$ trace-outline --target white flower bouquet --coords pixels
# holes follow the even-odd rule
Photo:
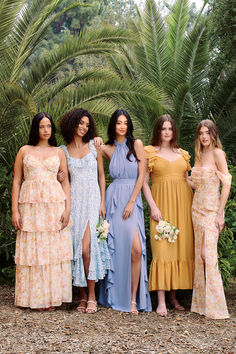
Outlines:
[[[99,222],[96,226],[96,231],[98,239],[98,242],[102,242],[106,240],[107,240],[108,230],[109,232],[109,226],[110,226],[107,220],[103,220],[103,217],[101,217],[99,218]]]
[[[158,234],[154,235],[154,238],[157,240],[161,240],[165,238],[169,241],[167,242],[175,242],[177,238],[177,236],[179,232],[178,228],[173,226],[169,221],[166,221],[160,220],[156,227],[156,228]]]

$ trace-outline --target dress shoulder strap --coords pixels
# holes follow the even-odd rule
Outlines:
[[[89,142],[89,146],[90,150],[94,156],[96,159],[97,157],[97,151],[94,144],[94,140],[92,138]]]

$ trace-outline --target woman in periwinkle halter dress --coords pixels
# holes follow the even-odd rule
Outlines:
[[[71,194],[71,212],[73,223],[71,230],[73,245],[72,278],[74,286],[79,287],[80,299],[77,309],[79,312],[94,313],[97,311],[97,305],[95,297],[95,282],[104,277],[109,267],[109,263],[110,257],[106,241],[98,242],[96,231],[96,226],[99,221],[99,215],[105,216],[105,179],[102,156],[101,152],[96,150],[93,140],[96,135],[96,127],[92,115],[86,110],[82,108],[77,108],[65,114],[60,124],[63,137],[68,144],[60,147],[66,152],[68,168],[70,176]]]
[[[143,146],[141,140],[135,140],[133,136],[133,126],[129,114],[124,110],[119,109],[114,112],[111,118],[108,128],[108,140],[107,144],[101,146],[103,154],[110,162],[109,171],[113,181],[108,188],[106,192],[106,217],[110,225],[108,237],[108,245],[111,257],[110,268],[104,280],[100,281],[100,291],[99,302],[106,307],[111,307],[116,310],[127,312],[137,315],[139,310],[146,311],[151,311],[151,303],[148,288],[148,283],[146,257],[146,244],[142,203],[140,192],[143,184],[144,176],[145,159]]]
[[[191,311],[215,319],[225,319],[229,317],[221,276],[218,265],[217,245],[219,234],[222,230],[224,226],[224,209],[230,192],[231,176],[228,171],[226,159],[222,147],[215,124],[209,119],[200,122],[197,128],[196,134],[195,155],[195,164],[192,170],[191,177],[186,180],[195,191],[192,208],[192,214],[195,237],[195,267],[193,293]],[[220,183],[222,183],[222,189],[220,194]]]

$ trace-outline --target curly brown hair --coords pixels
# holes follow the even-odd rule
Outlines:
[[[79,124],[82,117],[88,117],[89,121],[89,128],[87,133],[82,138],[83,142],[87,142],[97,136],[97,132],[94,120],[90,112],[82,108],[77,108],[68,112],[61,118],[60,125],[61,132],[65,141],[68,144],[73,141],[75,134],[77,128]]]

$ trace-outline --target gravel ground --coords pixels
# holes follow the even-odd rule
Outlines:
[[[188,311],[182,312],[170,310],[167,318],[162,318],[153,313],[141,313],[137,316],[99,307],[99,311],[95,314],[82,314],[75,311],[76,299],[74,304],[61,307],[54,312],[39,312],[28,309],[22,309],[14,307],[14,289],[4,286],[0,290],[0,353],[133,353],[225,353],[229,354],[236,353],[235,339],[236,317],[235,303],[236,287],[227,292],[227,300],[231,317],[227,320],[211,320]],[[188,293],[184,299],[184,305],[189,308],[191,297]]]

